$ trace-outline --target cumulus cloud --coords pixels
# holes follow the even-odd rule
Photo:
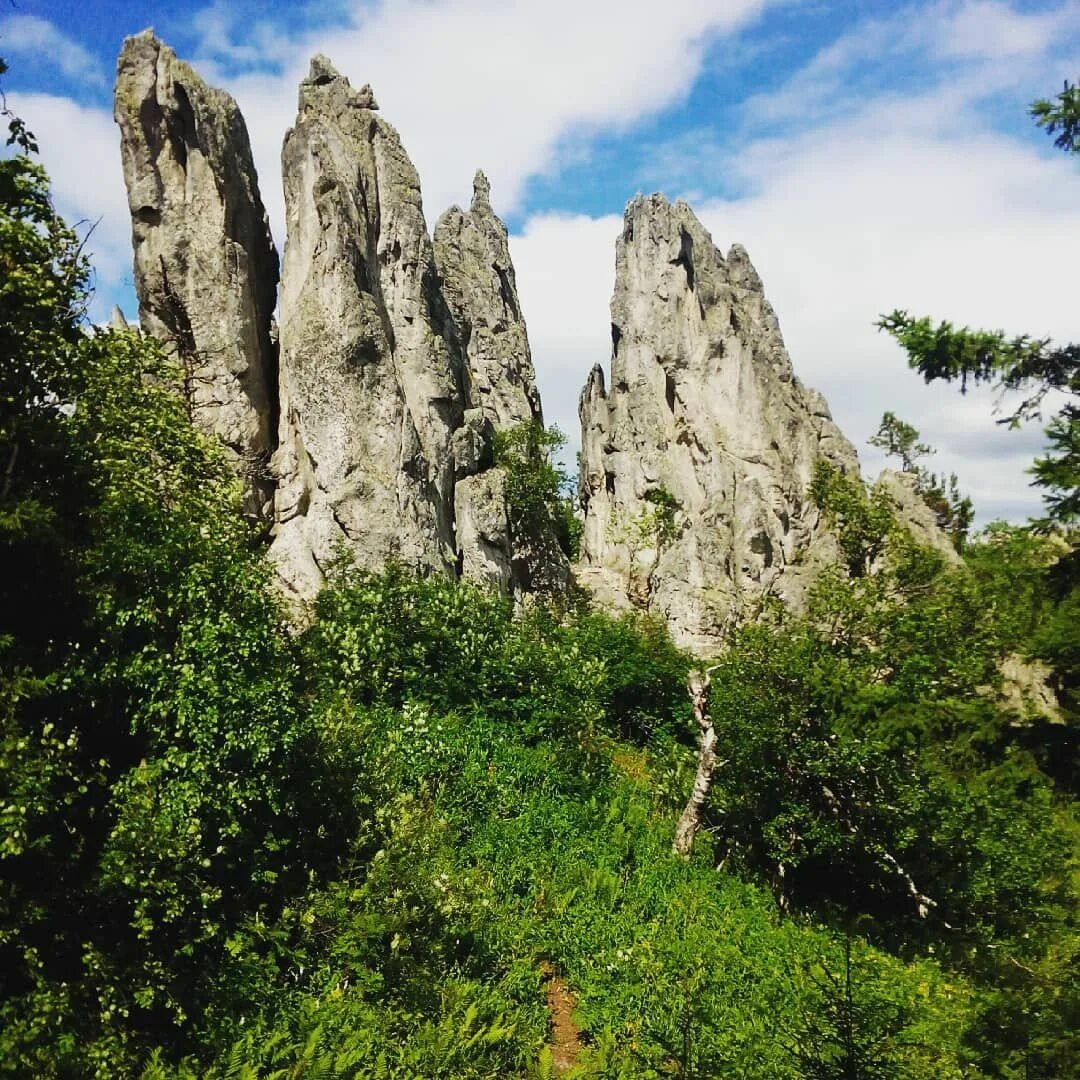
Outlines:
[[[283,221],[277,165],[282,137],[295,113],[295,89],[313,53],[323,52],[357,85],[370,81],[383,110],[400,132],[421,176],[429,223],[450,204],[467,202],[474,169],[482,166],[491,180],[497,205],[504,213],[517,208],[527,178],[556,166],[568,139],[624,126],[672,106],[694,86],[710,42],[743,26],[766,7],[766,0],[668,0],[659,19],[653,0],[622,0],[618,3],[582,3],[578,0],[453,0],[402,0],[349,6],[345,23],[288,39],[289,64],[231,75],[236,49],[219,21],[210,41],[204,36],[205,64],[236,97],[246,116],[273,223]],[[268,56],[281,55],[277,44],[268,44]],[[216,7],[206,17],[220,20]]]
[[[56,205],[71,224],[79,223],[80,233],[94,227],[85,247],[96,268],[103,307],[122,297],[130,289],[132,260],[130,219],[119,161],[119,135],[109,112],[79,104],[67,98],[41,94],[9,94],[10,107],[25,120],[40,142],[42,162],[50,173]],[[95,318],[103,315],[95,307]]]
[[[597,363],[607,365],[611,347],[610,322],[607,312],[613,286],[615,241],[623,225],[616,215],[593,218],[582,215],[542,214],[530,218],[520,235],[511,237],[511,248],[547,423],[556,423],[576,446],[579,430],[576,402],[588,371]]]
[[[29,57],[53,66],[69,79],[95,86],[104,86],[106,82],[105,74],[100,65],[90,52],[66,35],[50,22],[40,17],[26,14],[14,14],[0,21],[0,41],[6,54]]]

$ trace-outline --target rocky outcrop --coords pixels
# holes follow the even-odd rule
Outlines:
[[[360,566],[379,567],[393,559],[420,572],[455,572],[453,433],[462,424],[464,401],[459,363],[454,353],[422,208],[419,180],[395,130],[379,116],[371,88],[353,89],[325,58],[317,57],[300,89],[298,117],[283,146],[287,232],[280,314],[281,364],[281,443],[273,465],[279,478],[276,535],[270,551],[288,588],[304,598],[315,594],[340,547]]]
[[[750,614],[771,594],[797,607],[817,566],[835,560],[837,549],[809,495],[816,463],[822,459],[847,472],[858,472],[857,454],[833,422],[823,398],[796,380],[775,316],[746,252],[737,245],[724,257],[688,206],[655,195],[630,202],[617,248],[615,293],[611,304],[613,345],[610,389],[599,366],[591,373],[581,397],[582,448],[580,490],[585,517],[579,578],[607,606],[647,610],[663,616],[678,642],[704,655],[718,648],[729,621]]]
[[[470,407],[480,408],[498,429],[528,422],[542,423],[542,413],[524,319],[521,310],[505,224],[494,214],[490,201],[490,185],[480,170],[474,178],[472,203],[468,213],[455,206],[441,216],[434,231],[434,253],[444,295],[460,338],[459,347],[465,360],[466,392]]]
[[[874,487],[884,497],[885,503],[894,518],[910,535],[919,546],[931,549],[941,555],[947,565],[954,567],[962,564],[962,560],[950,538],[939,525],[933,512],[919,491],[917,475],[909,472],[899,472],[889,469],[882,471]]]
[[[209,87],[149,30],[125,40],[118,62],[114,114],[121,131],[123,169],[132,220],[135,280],[141,328],[166,344],[182,365],[188,407],[197,426],[223,440],[246,482],[246,508],[251,514],[268,518],[273,498],[268,466],[276,440],[276,350],[271,329],[278,277],[278,261],[260,195],[246,127],[234,100],[226,93]]]
[[[543,415],[505,227],[491,207],[489,182],[480,170],[474,177],[472,202],[468,212],[452,206],[437,222],[434,234],[435,260],[462,364],[465,396],[471,413],[488,423],[492,431],[508,431],[526,424],[543,425]],[[527,524],[515,517],[507,500],[504,470],[497,466],[492,472],[459,480],[455,496],[457,533],[462,576],[518,593],[526,591],[560,592],[569,585],[571,568],[556,539],[555,523],[533,514]]]
[[[554,520],[511,504],[512,473],[494,453],[500,435],[543,420],[505,227],[493,212],[487,178],[477,173],[470,209],[451,208],[428,235],[417,175],[395,130],[381,118],[370,86],[357,90],[319,56],[300,88],[298,117],[282,148],[288,233],[280,309],[280,366],[272,320],[278,271],[242,119],[230,97],[209,88],[149,32],[128,40],[120,57],[116,102],[132,216],[141,325],[173,348],[184,368],[192,419],[224,441],[248,479],[248,510],[264,515],[273,490],[273,561],[292,596],[311,598],[339,553],[372,570],[394,560],[421,573],[457,574],[512,592],[559,590],[570,580]],[[631,202],[618,246],[610,388],[600,367],[592,372],[581,398],[583,538],[579,577],[605,605],[662,614],[679,642],[704,654],[717,648],[732,617],[747,617],[770,595],[797,606],[819,566],[836,560],[836,547],[808,493],[819,460],[856,473],[858,462],[819,395],[798,383],[757,274],[739,246],[723,257],[688,207],[654,196]]]

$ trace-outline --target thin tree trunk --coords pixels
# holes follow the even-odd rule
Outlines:
[[[685,858],[690,855],[696,833],[700,826],[702,811],[710,789],[714,770],[716,766],[716,735],[708,709],[709,673],[694,669],[688,674],[688,689],[693,708],[694,716],[699,728],[699,747],[697,771],[691,795],[676,827],[673,843],[673,852]]]
[[[12,483],[15,465],[19,449],[19,442],[13,442],[11,451],[5,472],[2,493],[0,496],[0,501],[6,501],[9,495]]]

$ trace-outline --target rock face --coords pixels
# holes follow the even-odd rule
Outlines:
[[[269,518],[273,488],[267,466],[277,438],[277,366],[272,324],[278,278],[278,261],[260,195],[245,124],[231,96],[209,87],[149,30],[125,40],[118,64],[114,111],[120,130],[124,174],[132,220],[135,282],[141,327],[174,351],[183,368],[188,405],[197,426],[223,440],[245,480],[247,512]]]
[[[884,469],[874,487],[884,495],[889,509],[895,518],[910,534],[917,544],[935,551],[942,556],[948,566],[962,565],[962,560],[950,538],[939,526],[932,511],[918,491],[916,478],[913,474]]]
[[[848,472],[858,473],[857,454],[833,422],[823,398],[796,380],[775,316],[746,252],[737,245],[724,257],[688,207],[655,195],[630,202],[617,246],[615,291],[611,306],[613,344],[610,391],[599,366],[592,371],[581,397],[582,448],[580,488],[585,517],[579,579],[607,606],[644,609],[664,616],[677,642],[704,655],[718,648],[730,619],[744,616],[770,594],[797,606],[817,565],[835,560],[836,549],[809,495],[815,464],[822,459]]]
[[[462,425],[464,402],[461,374],[422,210],[419,180],[395,130],[380,117],[369,86],[357,91],[320,56],[300,88],[298,117],[283,146],[287,233],[281,302],[281,443],[274,462],[279,481],[272,555],[289,589],[308,598],[321,586],[327,566],[342,544],[359,565],[375,568],[393,559],[420,572],[455,572],[453,432]]]
[[[437,222],[434,234],[434,253],[444,295],[460,337],[459,347],[465,360],[465,387],[470,407],[480,408],[497,429],[533,421],[542,423],[542,414],[525,324],[521,311],[505,225],[491,210],[489,182],[479,170],[474,179],[474,191],[470,212],[453,206]]]
[[[466,429],[475,432],[481,419],[494,431],[505,431],[527,423],[543,424],[542,410],[505,227],[491,207],[489,182],[479,170],[474,178],[472,203],[468,212],[452,206],[437,222],[434,234],[435,260],[462,362],[466,402],[473,417]],[[512,530],[503,469],[497,467],[489,473],[459,476],[454,499],[462,576],[518,593],[524,591],[562,591],[569,583],[569,564],[555,537],[553,523],[533,522],[528,536]],[[465,457],[457,452],[459,470]]]

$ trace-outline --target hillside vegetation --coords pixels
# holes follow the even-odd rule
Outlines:
[[[958,563],[917,546],[862,483],[822,468],[814,495],[839,534],[846,563],[819,579],[805,617],[766,604],[707,666],[718,762],[691,859],[672,854],[672,836],[695,774],[697,736],[686,688],[691,663],[655,621],[602,614],[581,600],[520,605],[474,586],[405,572],[361,573],[343,558],[303,630],[290,629],[223,452],[192,428],[172,365],[146,336],[85,325],[89,273],[76,236],[52,211],[45,173],[22,155],[0,163],[0,1076],[18,1077],[472,1077],[1023,1078],[1076,1076],[1080,1011],[1076,909],[1075,723],[1080,624],[1071,536],[998,525],[969,540]],[[1007,659],[1043,660],[1060,705],[1040,713],[1001,674]],[[559,999],[574,1045],[553,1048],[552,999]]]

